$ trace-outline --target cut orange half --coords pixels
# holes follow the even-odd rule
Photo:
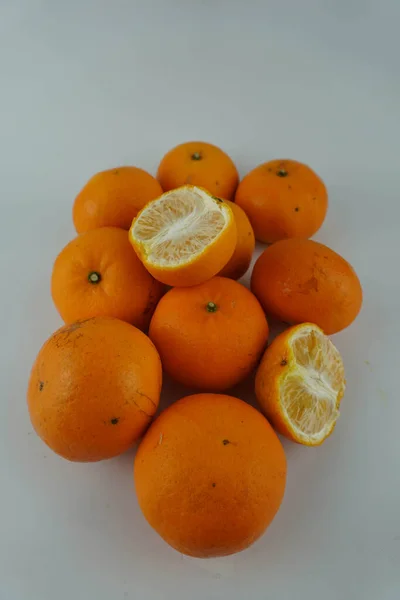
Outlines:
[[[289,328],[278,336],[266,351],[258,369],[256,377],[256,392],[257,398],[265,414],[277,431],[292,440],[305,445],[314,446],[321,444],[332,432],[339,416],[339,406],[345,390],[345,376],[343,362],[338,350],[320,328],[313,324],[307,323]]]
[[[130,240],[137,254],[150,273],[161,282],[173,286],[192,286],[202,283],[217,274],[227,263],[233,254],[236,244],[236,228],[233,214],[227,203],[214,197],[203,189],[195,186],[186,185],[166,193],[146,205],[133,221],[130,231]]]

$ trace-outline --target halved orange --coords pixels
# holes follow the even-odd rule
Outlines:
[[[130,231],[130,240],[137,254],[149,272],[159,281],[172,286],[191,286],[199,284],[213,277],[227,264],[235,249],[237,236],[235,221],[231,208],[223,201],[213,196],[203,189],[196,186],[187,185],[168,192],[147,204],[133,221]]]
[[[290,328],[279,335],[265,352],[256,375],[256,396],[267,417],[278,432],[296,442],[309,446],[319,445],[332,433],[339,415],[339,406],[345,390],[345,376],[343,362],[338,350],[318,326],[310,323],[305,323]]]

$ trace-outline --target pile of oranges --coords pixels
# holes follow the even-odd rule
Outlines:
[[[259,165],[239,182],[238,170],[228,155],[210,143],[186,142],[168,152],[159,164],[157,179],[137,167],[121,167],[95,174],[76,197],[72,216],[78,235],[60,253],[54,263],[51,284],[52,297],[65,325],[51,336],[42,347],[33,366],[28,387],[28,406],[34,430],[53,451],[70,461],[97,461],[117,456],[141,440],[135,457],[134,476],[138,502],[147,521],[172,547],[185,554],[200,557],[220,556],[240,551],[259,538],[277,513],[285,493],[286,459],[277,432],[298,443],[316,447],[334,431],[345,386],[343,359],[328,336],[349,326],[361,309],[362,291],[356,273],[345,259],[326,246],[308,239],[323,225],[329,201],[324,183],[308,166],[292,160],[276,160]],[[161,396],[163,371],[182,384],[200,391],[173,403],[154,420]],[[226,391],[255,374],[255,392],[263,414]],[[236,281],[249,269],[257,240],[268,245],[256,261],[251,278],[251,291]],[[270,316],[289,325],[267,348]]]

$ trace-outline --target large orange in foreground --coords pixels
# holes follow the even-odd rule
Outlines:
[[[82,233],[73,240],[60,252],[54,264],[51,285],[52,297],[61,316],[67,324],[81,319],[99,316],[109,316],[124,320],[142,329],[147,328],[157,303],[164,290],[164,286],[153,278],[145,268],[132,248],[126,230],[112,227],[106,227]]]
[[[200,285],[187,288],[173,288],[160,301],[150,324],[149,334],[160,354],[164,369],[169,375],[182,384],[205,390],[226,390],[248,376],[256,365],[267,343],[268,335],[268,324],[264,313],[257,299],[247,288],[233,280],[221,277],[216,277]]]
[[[42,347],[33,366],[28,387],[28,404],[31,421],[36,432],[53,451],[71,461],[97,461],[118,455],[130,448],[145,431],[157,409],[162,381],[161,363],[157,351],[147,336],[139,330],[125,322],[109,318],[95,318],[65,326],[54,333]]]
[[[157,180],[144,170],[133,166],[125,166],[103,171],[96,174],[87,182],[76,198],[73,207],[73,221],[77,232],[80,233],[97,228],[109,226],[119,227],[128,230],[134,217],[147,203],[162,194],[162,189]]]
[[[262,242],[272,243],[282,239],[291,238],[309,238],[321,227],[326,215],[328,204],[327,190],[322,180],[310,167],[294,160],[274,160],[258,166],[244,177],[237,190],[235,198],[235,202],[245,210],[254,229],[256,239]]]
[[[285,322],[292,324],[308,322],[315,323],[327,334],[334,334],[351,324],[359,312],[362,304],[362,290],[360,282],[352,266],[341,256],[326,246],[311,240],[293,239],[278,242],[267,248],[256,261],[251,278],[251,289],[260,301],[266,312]]]
[[[210,193],[220,198],[232,200],[239,181],[238,172],[231,158],[222,150],[214,145],[199,141],[183,143],[173,148],[164,156],[159,165],[157,177],[164,191],[168,191],[187,184],[203,187]]]
[[[183,398],[164,411],[152,425],[139,446],[135,460],[134,475],[139,504],[146,519],[165,541],[181,553],[197,557],[208,557],[228,555],[245,549],[261,536],[278,511],[284,495],[286,476],[286,461],[283,447],[268,421],[253,407],[234,397],[215,394],[200,394]]]

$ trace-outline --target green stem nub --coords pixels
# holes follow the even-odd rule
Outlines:
[[[206,308],[207,312],[213,313],[217,311],[218,307],[214,302],[208,302],[208,305],[207,303]]]
[[[88,278],[89,283],[93,284],[97,284],[100,283],[101,279],[101,277],[100,273],[94,271],[89,273]]]
[[[196,152],[192,154],[191,159],[197,161],[202,159],[201,153],[200,152]]]

